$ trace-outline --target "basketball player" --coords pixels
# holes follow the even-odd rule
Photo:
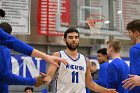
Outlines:
[[[130,62],[130,74],[131,74],[129,79],[126,80],[122,83],[126,83],[124,84],[124,88],[128,88],[132,91],[129,91],[129,93],[140,93],[140,19],[136,19],[128,23],[126,29],[128,30],[129,36],[131,40],[134,45],[130,48],[129,52]]]
[[[98,50],[97,53],[97,59],[100,65],[99,75],[97,80],[94,79],[95,82],[100,85],[106,87],[107,74],[107,70],[109,63],[109,58],[107,54],[107,49],[106,48],[102,48]]]
[[[57,70],[58,69],[57,90],[57,93],[86,93],[86,91],[85,87],[87,86],[88,88],[98,92],[105,93],[115,93],[117,92],[113,89],[109,89],[102,87],[98,85],[94,82],[92,80],[91,76],[89,63],[88,63],[86,58],[81,54],[77,52],[77,48],[79,44],[79,33],[77,29],[73,28],[68,28],[64,34],[64,40],[66,44],[66,50],[64,51],[55,52],[54,55],[55,56],[63,58],[68,62],[68,65],[64,66],[66,65],[59,63],[60,67],[58,68],[56,67],[50,64],[49,68],[47,72],[47,77],[45,79],[46,83],[50,83],[55,74]]]
[[[117,92],[122,93],[128,93],[128,90],[123,88],[122,85],[123,87],[122,81],[128,78],[129,70],[128,66],[125,62],[125,61],[121,59],[120,55],[121,45],[120,41],[113,39],[108,42],[107,51],[107,55],[112,58],[112,62],[108,65],[107,74],[107,80],[106,87],[108,88],[112,88],[116,89]]]

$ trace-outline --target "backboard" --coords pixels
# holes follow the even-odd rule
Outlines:
[[[66,30],[66,29],[70,27],[74,27],[78,28],[79,32],[85,34],[90,34],[90,30],[87,24],[87,18],[91,16],[92,14],[96,14],[101,15],[105,17],[105,22],[102,24],[101,29],[101,33],[99,34],[106,35],[116,35],[114,36],[120,35],[118,36],[123,35],[124,31],[125,33],[126,24],[132,20],[138,18],[140,18],[140,11],[136,8],[139,7],[140,7],[140,0],[138,0],[135,2],[128,0],[58,0],[58,8],[56,18],[56,30],[61,32]]]

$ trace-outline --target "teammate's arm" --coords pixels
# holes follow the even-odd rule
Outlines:
[[[68,63],[66,61],[58,57],[54,57],[46,54],[36,49],[35,49],[31,46],[25,43],[13,36],[8,34],[9,33],[6,33],[1,27],[0,30],[0,45],[2,45],[14,50],[21,53],[29,56],[38,57],[43,59],[50,63],[51,63],[57,66],[57,64],[53,62],[55,60],[61,62],[65,63],[64,64]]]
[[[36,49],[33,49],[31,56],[36,57],[37,57],[41,58],[54,65],[58,67],[59,65],[58,64],[59,62],[63,62],[64,64],[68,64],[67,63],[63,58],[62,60],[59,56],[59,53],[56,53],[52,56],[46,54]]]
[[[97,92],[106,93],[118,93],[114,90],[116,89],[108,89],[101,86],[100,86],[93,81],[92,80],[90,69],[90,65],[88,61],[87,63],[87,67],[86,74],[85,83],[86,81],[86,86],[90,89]]]

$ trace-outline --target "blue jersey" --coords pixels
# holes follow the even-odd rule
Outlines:
[[[8,85],[4,83],[0,82],[0,93],[9,93],[8,89]]]
[[[105,62],[101,64],[100,63],[100,68],[99,73],[98,80],[94,80],[96,83],[102,86],[106,87],[107,74],[107,70],[109,63],[110,62]]]
[[[107,83],[106,87],[109,88],[117,89],[116,90],[117,92],[122,93],[128,93],[128,90],[126,90],[121,86],[123,86],[122,81],[128,78],[129,70],[128,66],[125,62],[124,60],[123,62],[123,60],[119,58],[115,58],[108,66],[107,75]]]
[[[136,75],[140,76],[140,68],[139,70],[140,66],[140,43],[137,44],[131,47],[129,52],[130,60],[130,74]],[[133,88],[130,92],[129,90],[129,93],[140,93],[140,86],[138,87]]]
[[[18,76],[14,74],[13,75],[9,68],[9,65],[11,61],[10,49],[13,49],[19,52],[23,53],[27,55],[31,55],[31,54],[33,50],[33,48],[28,45],[24,43],[19,40],[17,40],[14,36],[10,35],[3,31],[4,30],[0,28],[0,93],[8,93],[8,84],[13,85],[34,85],[36,81],[35,79],[29,78],[25,78]]]

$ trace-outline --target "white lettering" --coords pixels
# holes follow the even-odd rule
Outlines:
[[[18,75],[19,75],[19,69],[20,69],[17,59],[16,59],[13,57],[11,57],[12,69],[12,73]]]
[[[37,63],[37,68],[35,65],[31,57],[21,57],[22,60],[23,58],[23,77],[26,77],[26,73],[27,67],[32,77],[35,77],[39,75],[40,71],[40,60],[37,58],[36,57]]]

